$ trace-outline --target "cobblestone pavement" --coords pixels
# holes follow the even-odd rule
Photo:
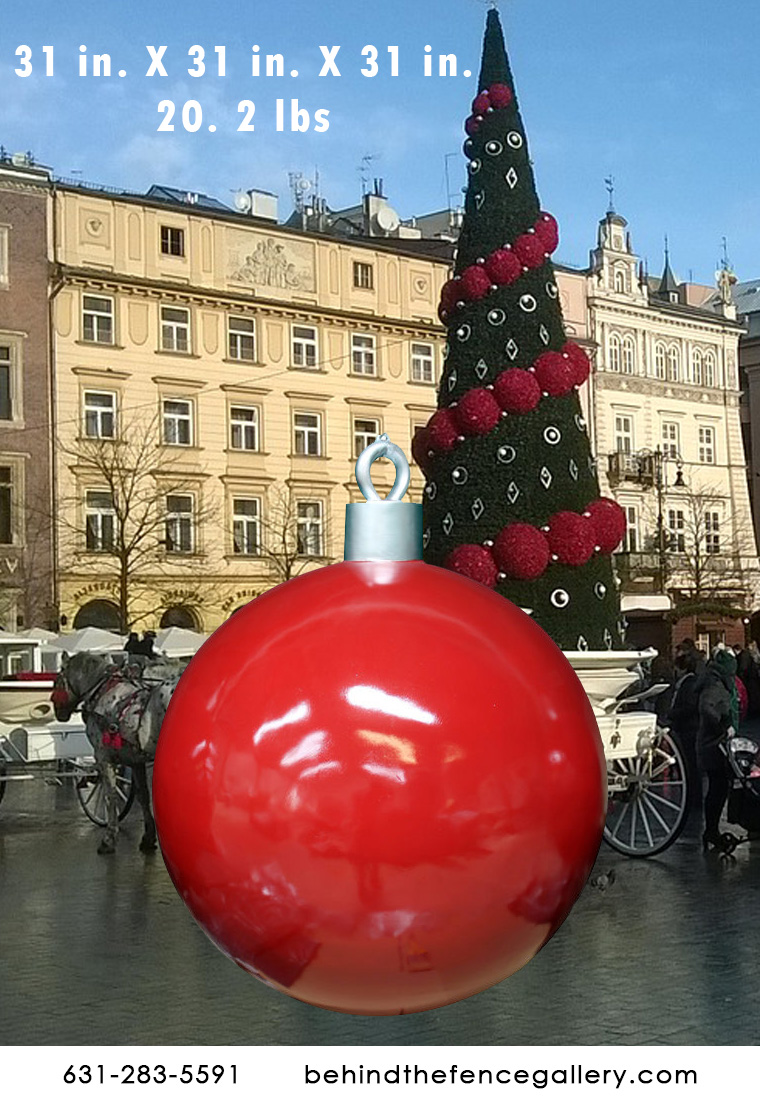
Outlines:
[[[249,978],[219,953],[194,924],[170,883],[160,857],[139,855],[140,819],[136,810],[128,819],[116,858],[96,855],[97,830],[85,820],[71,790],[36,782],[12,783],[0,809],[0,1044],[237,1044],[254,1045],[607,1044],[749,1044],[757,1041],[760,1006],[760,843],[742,846],[731,864],[701,853],[695,824],[674,847],[655,860],[629,860],[603,848],[594,875],[615,866],[617,879],[606,892],[588,886],[564,926],[533,962],[496,988],[441,1010],[397,1018],[355,1017],[319,1010],[283,996]]]

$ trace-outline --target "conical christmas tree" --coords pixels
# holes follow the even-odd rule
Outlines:
[[[610,555],[624,537],[626,516],[617,504],[601,496],[577,389],[591,372],[588,357],[581,347],[567,340],[550,256],[558,244],[557,221],[541,210],[498,13],[488,12],[478,96],[466,124],[469,182],[454,277],[442,290],[440,314],[449,331],[437,411],[415,440],[413,453],[428,479],[424,494],[425,559],[478,580],[525,609],[564,650],[618,648],[623,632]]]

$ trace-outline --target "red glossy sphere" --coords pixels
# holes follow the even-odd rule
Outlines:
[[[209,638],[183,674],[162,726],[154,773],[155,815],[164,858],[179,893],[213,942],[245,970],[283,992],[321,1007],[359,1014],[397,1014],[425,1010],[464,998],[505,978],[530,960],[563,921],[586,880],[600,844],[606,805],[605,765],[595,719],[576,675],[554,643],[517,607],[472,581],[417,561],[337,563],[277,587],[238,612]]]

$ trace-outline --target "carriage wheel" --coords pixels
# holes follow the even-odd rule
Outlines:
[[[7,767],[4,762],[0,762],[0,802],[2,802],[6,789],[7,781],[3,780],[7,774]]]
[[[95,824],[102,827],[107,826],[107,816],[105,792],[102,776],[95,767],[80,773],[75,785],[77,796],[84,813]],[[116,772],[116,790],[119,807],[118,820],[122,821],[129,812],[135,797],[135,792],[131,768],[119,767]]]
[[[658,854],[674,843],[683,830],[687,818],[689,793],[685,758],[677,743],[666,733],[660,733],[649,751],[633,758],[613,759],[608,762],[608,775],[611,789],[604,832],[604,840],[616,850],[631,857],[646,857]]]

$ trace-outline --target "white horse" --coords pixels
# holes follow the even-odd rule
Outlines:
[[[140,850],[146,852],[156,849],[156,828],[151,808],[146,766],[155,756],[160,728],[169,702],[182,672],[182,666],[166,661],[137,661],[122,667],[116,666],[105,656],[83,652],[64,659],[51,696],[57,719],[65,721],[80,707],[88,739],[92,747],[98,772],[104,784],[107,823],[105,833],[97,851],[101,854],[114,853],[118,834],[119,808],[116,783],[117,767],[131,767],[136,796],[143,812],[145,831],[140,843]]]

